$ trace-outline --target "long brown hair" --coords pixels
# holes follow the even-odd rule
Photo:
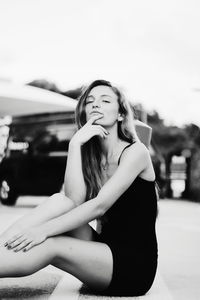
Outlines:
[[[85,108],[86,100],[90,92],[94,87],[101,86],[105,86],[110,87],[117,96],[118,100],[119,108],[119,113],[123,116],[123,120],[118,123],[118,135],[120,139],[131,143],[138,138],[136,133],[133,122],[134,118],[133,116],[133,112],[129,103],[118,88],[112,85],[109,81],[103,80],[97,80],[92,82],[88,87],[84,88],[79,98],[75,113],[76,122],[78,129],[84,126],[87,121],[86,118]],[[102,186],[101,181],[102,177],[101,168],[102,150],[100,141],[99,137],[95,136],[84,144],[81,149],[82,159],[82,169],[87,191],[86,196],[86,200],[96,197],[99,191]]]

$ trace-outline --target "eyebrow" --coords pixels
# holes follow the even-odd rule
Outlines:
[[[90,95],[88,96],[87,96],[86,100],[90,98],[94,99],[94,96]]]
[[[110,95],[104,94],[102,95],[100,96],[102,97],[106,97],[104,96],[112,98]]]
[[[108,97],[113,98],[111,96],[106,94],[102,94],[102,95],[99,96],[102,97]],[[92,95],[89,95],[89,96],[86,97],[89,98],[91,98],[89,97],[96,98]]]

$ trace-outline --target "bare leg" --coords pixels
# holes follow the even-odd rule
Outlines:
[[[113,264],[112,256],[110,248],[106,244],[97,242],[80,240],[75,238],[63,236],[59,236],[47,239],[45,242],[33,248],[27,252],[18,252],[16,253],[11,250],[8,250],[4,247],[0,247],[0,277],[10,277],[25,276],[33,273],[43,268],[49,264],[51,264],[73,275],[92,288],[99,290],[101,290],[107,287],[111,281]]]
[[[48,198],[47,200],[32,211],[32,216],[36,219],[40,218],[43,222],[49,220],[47,219],[52,219],[57,217],[69,211],[74,208],[74,204],[72,200],[61,193],[57,193]],[[90,226],[87,224],[67,233],[65,235],[78,238],[78,239],[89,240],[87,241],[92,240],[92,232]],[[46,212],[47,212],[46,217],[44,221],[45,213]]]
[[[21,218],[15,223],[15,227],[24,228],[36,226],[41,224],[49,220],[65,213],[75,207],[73,201],[66,197],[65,196],[65,195],[61,193],[57,193],[47,198],[47,200],[31,210],[31,212],[25,215]]]
[[[79,279],[90,286],[96,288],[106,287],[111,278],[112,268],[112,254],[107,244],[92,242],[92,234],[91,227],[87,224],[68,233],[65,234],[71,237],[64,236],[60,236],[48,239],[43,243],[24,253],[20,251],[16,253],[4,247],[0,247],[0,277],[12,277],[25,276],[33,273],[43,268],[49,264],[51,264],[72,274]],[[35,209],[31,216],[41,216],[47,211],[53,212],[51,216],[55,217],[58,211],[52,209],[57,207],[61,208],[63,204],[63,211],[68,207],[69,211],[72,206],[70,199],[60,194],[56,194],[52,196],[44,203]]]
[[[55,256],[54,252],[51,246],[52,242],[50,238],[48,240],[27,252],[27,253],[22,251],[16,252],[9,250],[5,247],[0,247],[0,278],[5,277],[16,277],[25,276],[33,273],[44,267],[49,264]]]
[[[56,193],[48,198],[46,201],[39,205],[30,212],[21,218],[7,229],[0,235],[0,239],[2,243],[7,240],[14,235],[23,230],[43,223],[49,220],[57,217],[67,212],[74,208],[74,204],[73,201],[61,193]],[[82,238],[88,240],[90,240],[91,233],[90,235],[89,225],[86,225],[81,228],[70,233],[67,233],[71,236],[75,236],[78,238]]]
[[[58,242],[56,250],[57,254],[56,258],[52,261],[52,265],[53,265],[73,275],[90,287],[98,290],[102,290],[106,288],[109,284],[111,280],[112,276],[113,268],[113,261],[112,254],[110,248],[106,244],[92,241],[85,241],[74,238],[66,237],[66,239],[61,236],[58,236],[57,239]]]

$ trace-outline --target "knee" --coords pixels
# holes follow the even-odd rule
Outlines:
[[[63,201],[65,199],[65,195],[64,194],[60,192],[61,193],[56,193],[50,196],[49,199],[55,201]]]
[[[73,201],[74,200],[72,200],[66,196],[65,197],[64,193],[63,193],[59,192],[61,193],[56,193],[49,197],[49,198],[51,201],[56,203],[56,204],[60,203],[62,204],[66,204],[72,207],[72,209],[75,205]]]

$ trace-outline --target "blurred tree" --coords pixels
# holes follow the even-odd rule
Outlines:
[[[191,142],[191,147],[196,148],[200,147],[200,129],[197,125],[193,124],[189,124],[185,126],[184,129],[186,132]]]
[[[46,79],[37,79],[32,81],[27,84],[28,85],[44,89],[54,92],[59,93],[61,93],[59,89],[58,88],[55,83],[47,81]]]
[[[70,90],[63,92],[61,93],[64,95],[74,99],[77,100],[79,96],[80,96],[82,91],[82,87],[78,88]]]
[[[73,89],[66,91],[62,91],[57,87],[55,83],[48,81],[45,79],[37,79],[32,81],[27,84],[28,85],[44,89],[61,94],[65,96],[67,96],[74,99],[78,99],[79,95],[80,96],[82,89],[82,87],[79,87],[75,89]]]
[[[193,124],[190,124],[185,126],[184,130],[185,130],[188,136],[189,140],[189,144],[188,148],[190,152],[189,152],[187,157],[186,158],[187,163],[188,167],[188,178],[189,176],[188,183],[186,180],[186,188],[184,192],[183,193],[183,197],[187,197],[189,193],[189,198],[200,202],[200,150],[200,129],[197,125]]]
[[[158,113],[158,112],[154,110],[154,112],[153,110],[150,114],[149,112],[147,118],[149,124],[151,124],[151,126],[156,125],[156,126],[158,125],[162,126],[160,125],[164,125],[163,119],[161,119],[161,118]]]
[[[172,197],[171,181],[170,176],[170,171],[172,156],[175,155],[180,155],[182,150],[183,150],[187,141],[187,139],[186,135],[183,131],[183,130],[175,126],[165,126],[164,122],[163,121],[159,116],[157,112],[155,112],[153,116],[152,114],[149,119],[148,117],[148,122],[149,124],[152,128],[152,140],[163,156],[165,160],[166,172],[166,196],[168,197]]]
[[[186,159],[187,167],[186,171],[187,177],[185,184],[185,190],[182,195],[182,197],[187,198],[198,198],[200,202],[200,189],[199,185],[200,179],[200,164],[199,160],[200,156],[200,152],[199,148],[200,144],[200,129],[197,125],[193,124],[189,124],[182,128],[174,126],[165,126],[163,119],[160,118],[159,113],[155,111],[148,115],[148,124],[153,128],[152,135],[152,140],[156,146],[162,154],[165,160],[166,168],[166,196],[171,198],[172,194],[170,178],[170,170],[171,160],[173,155],[184,155]]]

